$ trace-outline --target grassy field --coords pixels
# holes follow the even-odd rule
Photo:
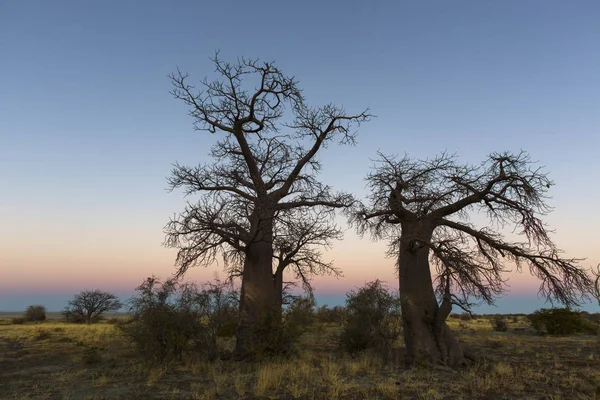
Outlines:
[[[478,364],[457,372],[426,369],[403,370],[403,346],[401,340],[396,344],[393,363],[384,366],[376,354],[366,353],[354,358],[339,352],[336,342],[340,327],[332,325],[317,325],[303,336],[298,356],[288,360],[274,360],[257,364],[220,361],[211,363],[190,356],[179,363],[154,366],[144,365],[137,360],[130,344],[120,337],[112,324],[104,323],[89,326],[50,321],[37,324],[11,325],[9,320],[0,320],[0,399],[306,399],[600,399],[600,336],[551,337],[534,335],[525,318],[515,321],[509,319],[509,332],[494,332],[488,320],[483,318],[467,321],[450,318],[450,324],[458,333],[461,340],[483,357]],[[224,345],[233,347],[233,338]]]
[[[23,317],[23,312],[10,312],[0,311],[0,320],[9,320],[13,318]],[[57,322],[65,319],[61,312],[46,312],[46,319],[49,321],[53,321]],[[112,312],[104,313],[103,316],[105,319],[116,318],[120,318],[126,315],[126,313]]]

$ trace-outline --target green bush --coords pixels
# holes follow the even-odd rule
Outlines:
[[[102,350],[98,347],[94,346],[90,346],[85,348],[82,353],[81,359],[83,363],[83,364],[88,365],[98,364],[102,362],[102,356],[100,350]]]
[[[38,305],[30,305],[27,309],[25,313],[24,318],[28,321],[45,321],[46,319],[46,310],[44,306]]]
[[[347,317],[340,338],[340,343],[344,349],[350,353],[354,353],[369,348],[374,348],[380,351],[385,363],[388,359],[393,342],[399,337],[402,325],[400,307],[400,300],[398,295],[389,293],[378,279],[355,291],[351,291],[347,296],[346,303]]]
[[[506,319],[503,317],[495,317],[490,320],[493,330],[497,332],[507,332],[508,330],[508,325]]]
[[[211,358],[218,356],[217,335],[227,326],[231,326],[237,310],[237,294],[230,285],[219,282],[206,284],[201,291],[194,283],[181,284],[174,280],[169,280],[163,283],[153,277],[148,279],[135,290],[139,293],[130,301],[130,318],[119,321],[116,325],[119,330],[135,344],[140,354],[146,359],[160,362],[171,359],[180,359],[186,351],[201,351]]]
[[[598,334],[599,330],[598,324],[586,319],[578,312],[573,311],[567,308],[554,308],[550,309],[541,309],[530,315],[530,320],[534,329],[538,334],[567,335],[579,333],[592,334]]]

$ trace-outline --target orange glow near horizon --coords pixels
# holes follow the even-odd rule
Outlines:
[[[149,227],[159,224],[151,220],[139,225],[137,235],[129,236],[130,230],[114,228],[108,223],[83,230],[71,230],[67,226],[58,232],[46,225],[28,236],[29,241],[0,241],[0,263],[2,267],[0,279],[0,290],[6,293],[39,292],[77,292],[81,290],[95,288],[131,293],[147,276],[155,275],[163,279],[167,278],[175,272],[173,264],[176,254],[175,250],[161,247],[162,233]],[[398,287],[394,260],[385,257],[386,243],[380,242],[375,243],[366,238],[361,239],[351,231],[347,231],[343,241],[335,243],[334,248],[323,255],[326,260],[333,260],[335,265],[342,270],[343,277],[315,277],[314,283],[317,293],[343,293],[377,279],[384,280],[391,290]],[[583,240],[577,240],[577,234],[588,233],[567,225],[555,238],[558,245],[567,250],[565,256],[587,255],[589,258],[580,264],[585,267],[597,265],[600,259],[588,236]],[[528,268],[524,267],[523,273],[507,273],[509,293],[533,294],[537,292],[540,282],[529,274]],[[221,262],[208,268],[192,268],[186,276],[187,280],[200,282],[213,279],[215,272],[224,278]]]

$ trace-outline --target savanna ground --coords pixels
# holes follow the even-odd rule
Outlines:
[[[487,317],[465,321],[452,317],[449,322],[462,341],[482,357],[480,362],[457,372],[419,368],[405,370],[402,363],[404,350],[401,339],[395,344],[392,362],[384,366],[377,353],[364,353],[355,357],[339,352],[336,339],[341,328],[336,325],[317,324],[303,335],[296,357],[253,364],[223,360],[211,362],[189,356],[177,363],[150,366],[139,361],[132,346],[119,335],[112,324],[104,322],[88,326],[59,322],[49,313],[50,321],[12,326],[8,315],[0,315],[0,340],[0,399],[314,399],[600,399],[600,337],[583,335],[556,337],[535,335],[525,317],[508,318],[508,332],[494,332]],[[226,340],[225,347],[233,348],[234,338]]]

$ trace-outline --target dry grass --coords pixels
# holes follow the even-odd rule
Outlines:
[[[395,363],[384,365],[376,354],[367,353],[352,357],[338,352],[335,339],[340,327],[322,326],[303,337],[298,357],[255,364],[226,361],[209,362],[192,356],[179,363],[150,366],[141,364],[134,356],[130,345],[124,341],[110,324],[76,325],[50,321],[40,324],[0,325],[0,399],[297,399],[595,399],[600,399],[600,338],[592,336],[542,337],[533,335],[525,318],[514,322],[509,318],[509,332],[493,332],[489,320],[481,319],[466,321],[451,319],[450,324],[463,342],[483,356],[479,363],[458,372],[433,371],[428,369],[402,369],[403,347],[401,341],[394,347]]]

